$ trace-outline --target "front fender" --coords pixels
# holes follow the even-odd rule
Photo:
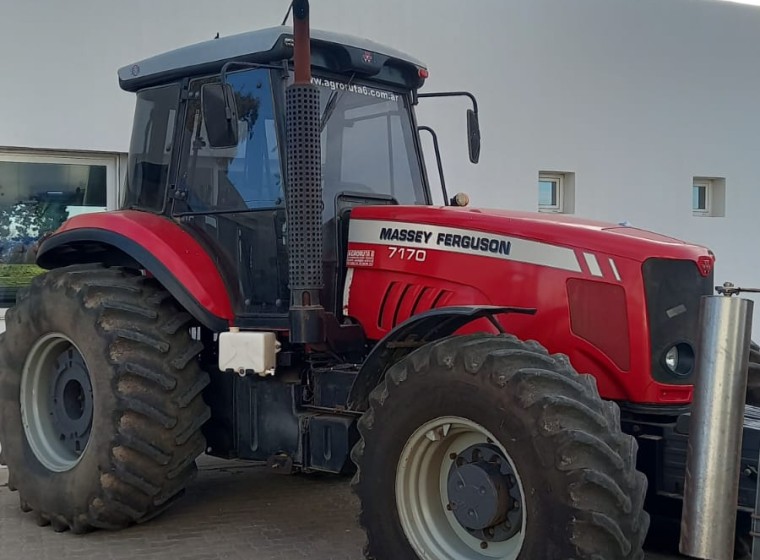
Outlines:
[[[354,381],[348,399],[348,409],[356,411],[365,411],[368,407],[369,394],[383,378],[389,368],[405,356],[421,346],[455,333],[467,325],[479,319],[488,318],[496,330],[503,332],[503,329],[496,319],[496,315],[506,313],[535,314],[536,309],[530,308],[490,306],[460,306],[436,308],[413,316],[389,332],[372,350],[363,364]]]
[[[229,292],[212,257],[192,236],[177,223],[166,217],[134,210],[124,210],[80,215],[70,219],[41,244],[37,257],[38,266],[49,269],[80,263],[99,262],[109,265],[137,266],[148,271],[162,284],[183,307],[205,326],[217,332],[225,330],[234,317]]]

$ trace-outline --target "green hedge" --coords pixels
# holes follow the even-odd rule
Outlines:
[[[32,264],[0,264],[0,287],[21,287],[29,284],[34,277],[44,272],[44,269]]]

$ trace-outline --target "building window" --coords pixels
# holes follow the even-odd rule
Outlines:
[[[705,216],[718,217],[725,216],[725,178],[694,177],[692,184],[692,212],[694,216]]]
[[[538,183],[538,211],[543,212],[574,213],[574,174],[566,172],[540,172]]]
[[[710,215],[711,188],[712,186],[711,181],[695,181],[693,185],[692,198],[692,210],[695,215]]]
[[[28,152],[1,152],[0,157],[0,308],[14,304],[17,290],[30,282],[33,277],[42,272],[35,264],[39,241],[43,236],[55,230],[68,218],[85,213],[113,208],[116,198],[116,187],[119,155],[55,154]]]

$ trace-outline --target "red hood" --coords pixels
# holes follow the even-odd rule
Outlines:
[[[712,254],[706,247],[687,243],[680,240],[637,228],[604,222],[583,219],[567,215],[550,213],[536,213],[488,209],[426,206],[362,206],[352,209],[352,219],[367,219],[455,227],[545,242],[561,246],[584,249],[641,261],[653,257],[695,260]]]

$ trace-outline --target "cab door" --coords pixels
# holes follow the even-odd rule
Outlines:
[[[220,82],[218,76],[195,79],[190,82],[184,122],[182,126],[179,165],[173,192],[172,216],[177,217],[205,243],[216,257],[233,295],[235,310],[241,326],[259,324],[270,325],[287,314],[289,302],[287,283],[287,256],[285,242],[285,200],[279,136],[275,116],[271,70],[253,69],[228,74],[226,80],[234,90],[238,122],[238,144],[228,148],[212,148],[209,144],[201,106],[201,93],[204,83]]]

